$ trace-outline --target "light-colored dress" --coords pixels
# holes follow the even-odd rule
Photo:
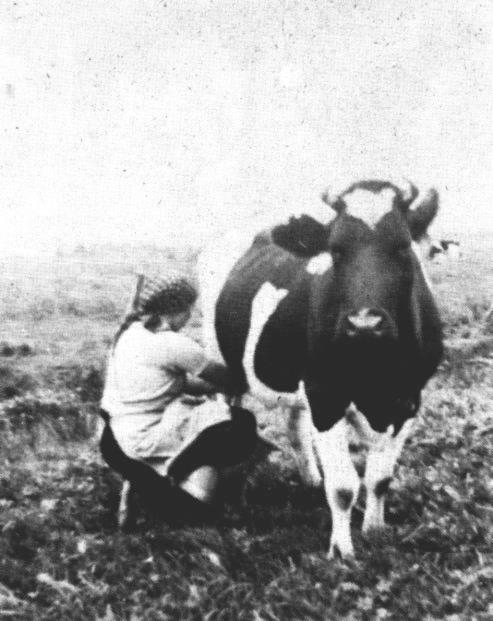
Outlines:
[[[229,409],[223,398],[207,399],[199,405],[182,402],[181,398],[188,374],[197,375],[205,368],[207,361],[203,349],[194,341],[185,335],[171,331],[150,332],[139,322],[135,322],[123,333],[109,356],[106,381],[101,405],[110,415],[110,424],[117,441],[128,456],[145,461],[162,473],[162,464],[166,459],[175,455],[198,434],[211,425],[231,418]]]

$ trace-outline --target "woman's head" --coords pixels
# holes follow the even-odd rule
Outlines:
[[[149,279],[145,281],[139,299],[138,307],[147,328],[156,330],[163,326],[167,327],[173,330],[179,330],[184,326],[190,317],[192,307],[197,298],[197,291],[189,280],[178,274],[171,273],[166,276],[155,279]]]
[[[167,330],[178,331],[183,328],[190,318],[191,314],[191,307],[184,311],[177,313],[144,314],[140,319],[147,329],[154,332]]]
[[[192,308],[197,298],[197,291],[191,282],[186,278],[176,273],[171,273],[157,278],[139,278],[136,292],[133,298],[132,307],[116,334],[114,340],[114,346],[122,334],[134,321],[141,321],[147,329],[154,331],[164,328],[179,331],[190,318]]]
[[[171,316],[178,315],[190,310],[197,298],[197,291],[190,281],[186,278],[178,274],[171,273],[165,276],[153,279],[145,279],[138,301],[138,310],[144,315],[160,315]]]

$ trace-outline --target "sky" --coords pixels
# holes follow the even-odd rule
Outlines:
[[[0,5],[0,171],[2,188],[0,250],[43,250],[83,243],[154,243],[166,245],[200,244],[231,228],[261,227],[301,210],[327,220],[331,215],[318,196],[327,187],[337,187],[363,177],[406,176],[422,187],[433,185],[441,192],[441,211],[436,228],[462,236],[472,231],[493,230],[493,6],[490,0],[269,0],[85,0],[10,0]]]

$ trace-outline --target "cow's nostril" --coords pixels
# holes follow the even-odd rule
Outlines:
[[[381,326],[383,319],[382,314],[377,311],[373,311],[369,309],[365,308],[356,313],[352,313],[347,316],[348,328],[348,333],[354,333],[360,331],[368,331],[377,332]]]

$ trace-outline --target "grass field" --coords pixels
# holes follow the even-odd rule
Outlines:
[[[471,239],[462,261],[434,266],[431,271],[446,327],[447,354],[439,372],[427,388],[417,428],[404,449],[388,503],[388,531],[367,541],[360,533],[362,497],[354,519],[355,561],[348,563],[326,561],[331,518],[321,491],[303,488],[283,434],[284,422],[278,411],[264,412],[255,405],[264,434],[287,448],[257,468],[248,481],[243,508],[231,502],[213,527],[174,529],[142,519],[135,534],[123,534],[116,530],[115,515],[119,479],[104,466],[97,451],[96,409],[101,390],[105,351],[126,303],[135,271],[157,271],[169,263],[194,270],[194,252],[92,248],[43,260],[15,257],[2,259],[0,315],[0,461],[0,618],[43,620],[189,620],[416,619],[493,619],[493,526],[493,323],[484,322],[493,291],[492,238]],[[188,330],[199,339],[200,318],[197,312]]]

